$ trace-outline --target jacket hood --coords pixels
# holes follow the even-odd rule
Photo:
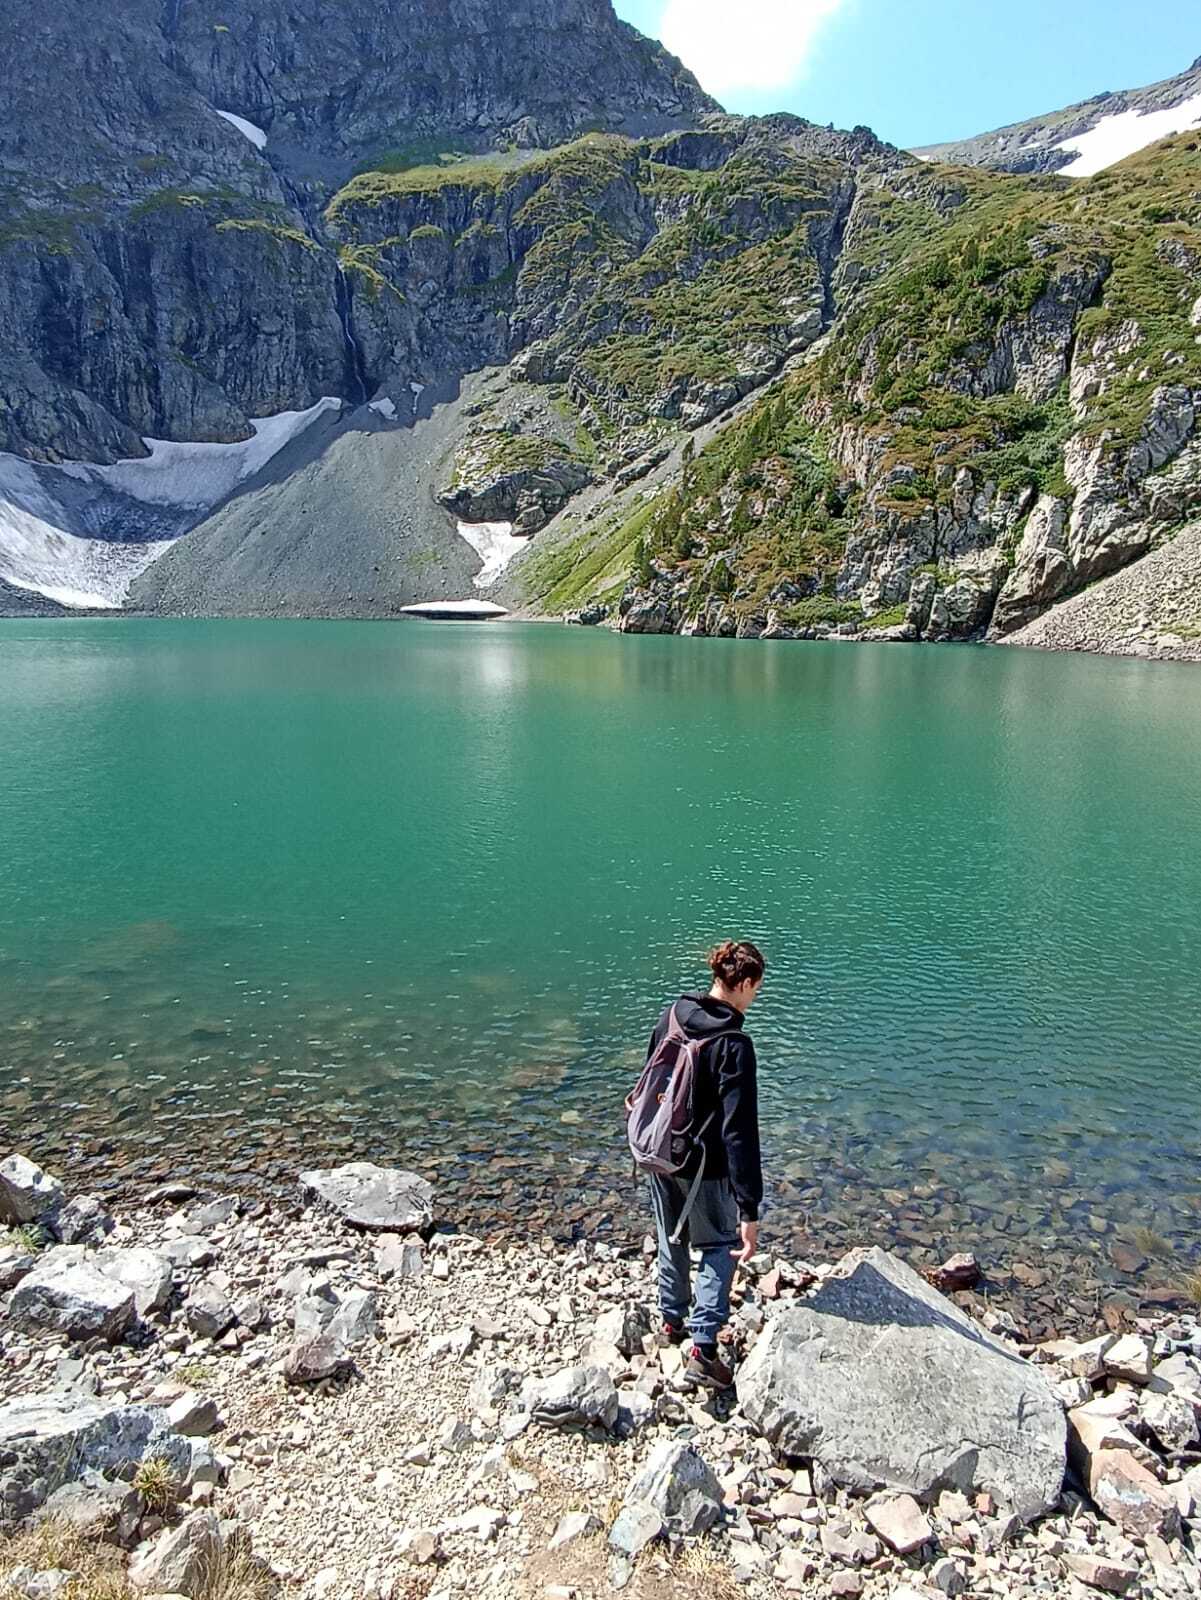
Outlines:
[[[744,1016],[734,1007],[707,995],[683,995],[678,1001],[675,1008],[677,1017],[685,1032],[692,1038],[704,1038],[742,1028]]]

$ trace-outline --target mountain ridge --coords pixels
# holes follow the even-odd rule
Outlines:
[[[0,138],[7,180],[0,223],[0,303],[17,335],[0,372],[0,581],[155,614],[380,615],[483,587],[481,547],[514,556],[488,594],[529,615],[577,614],[631,631],[928,639],[1005,638],[1086,586],[1162,547],[1201,505],[1201,228],[1198,141],[1172,137],[1094,180],[922,162],[860,128],[839,132],[793,116],[727,117],[666,54],[617,23],[606,0],[571,0],[590,50],[625,41],[601,102],[613,129],[537,146],[598,107],[554,89],[529,127],[512,123],[523,78],[549,44],[536,25],[554,0],[510,5],[527,52],[513,82],[455,83],[457,127],[436,96],[401,136],[375,81],[345,89],[339,32],[309,59],[274,0],[231,42],[218,33],[209,0],[187,0],[167,45],[150,11],[135,5],[114,37],[89,37],[71,70],[95,75],[100,54],[134,53],[103,82],[100,131],[81,185],[10,127]],[[184,131],[158,154],[128,83],[149,37],[157,64],[146,82]],[[428,0],[353,0],[362,19],[442,15]],[[410,66],[394,67],[406,107],[426,92]],[[158,461],[171,459],[191,487],[166,494]],[[495,18],[478,0],[454,0],[455,15]],[[42,55],[64,22],[42,22]]]

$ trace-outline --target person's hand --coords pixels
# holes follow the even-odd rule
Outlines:
[[[758,1222],[744,1221],[740,1225],[741,1248],[731,1252],[739,1266],[744,1266],[757,1253],[759,1226]]]

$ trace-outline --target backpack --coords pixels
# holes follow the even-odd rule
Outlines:
[[[685,1032],[672,1005],[666,1033],[649,1058],[635,1088],[626,1099],[627,1137],[636,1171],[672,1178],[683,1173],[698,1143],[702,1158],[671,1243],[678,1243],[703,1178],[705,1162],[704,1134],[718,1113],[712,1111],[695,1133],[689,1131],[701,1049],[726,1033],[693,1040]]]

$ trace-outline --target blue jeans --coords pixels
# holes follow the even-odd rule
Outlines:
[[[737,1266],[732,1252],[740,1245],[737,1207],[728,1178],[702,1181],[678,1244],[670,1243],[685,1205],[690,1185],[683,1179],[651,1175],[650,1181],[657,1236],[660,1309],[665,1320],[679,1326],[686,1322],[696,1344],[715,1344],[719,1331],[730,1318],[730,1291]],[[700,1252],[700,1261],[693,1294],[691,1279],[690,1249]]]

